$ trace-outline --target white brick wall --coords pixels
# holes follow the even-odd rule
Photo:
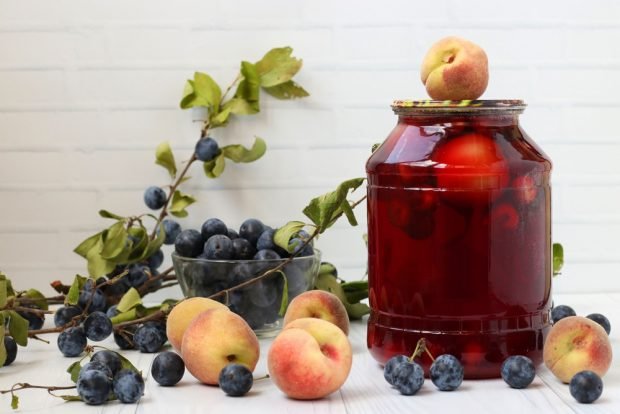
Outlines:
[[[183,82],[197,69],[210,72],[222,84],[231,81],[241,59],[256,60],[271,47],[290,44],[306,64],[298,79],[313,95],[307,100],[291,103],[266,99],[261,115],[237,121],[216,136],[223,142],[251,142],[253,134],[267,138],[269,152],[258,164],[230,165],[221,180],[206,180],[198,167],[192,171],[193,181],[186,189],[201,198],[182,225],[197,226],[206,218],[217,215],[236,227],[247,216],[256,216],[276,225],[300,217],[305,202],[346,178],[361,175],[371,144],[383,139],[396,121],[387,106],[394,97],[424,97],[417,69],[427,47],[441,36],[457,34],[483,45],[491,59],[491,79],[486,98],[524,98],[530,105],[522,119],[525,128],[554,160],[554,239],[565,244],[567,263],[564,274],[555,284],[557,291],[620,291],[620,208],[620,129],[615,125],[620,111],[620,4],[615,0],[494,2],[490,0],[416,2],[407,0],[376,2],[317,0],[238,0],[184,1],[0,0],[0,268],[17,280],[17,287],[37,286],[44,289],[50,279],[70,280],[75,273],[85,271],[83,261],[70,251],[83,238],[106,223],[95,214],[99,207],[126,214],[143,212],[142,191],[148,185],[168,183],[165,172],[153,164],[153,148],[161,141],[170,140],[179,160],[189,156],[198,133],[200,114],[177,110]],[[361,240],[366,211],[359,209],[360,229],[341,224],[319,241],[327,259],[338,265],[344,278],[360,278],[365,267],[365,249]]]

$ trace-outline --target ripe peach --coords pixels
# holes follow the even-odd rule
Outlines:
[[[446,37],[433,45],[424,58],[421,69],[421,79],[430,97],[436,100],[474,100],[480,97],[486,89],[488,82],[488,63],[486,54],[482,48],[467,40],[456,37]]]
[[[188,370],[192,375],[205,384],[218,384],[219,375],[221,370],[230,363],[244,364],[250,371],[254,370],[259,358],[260,349],[258,339],[253,331],[242,317],[226,309],[216,308],[201,313],[188,325],[182,340],[181,354]]]
[[[275,385],[288,396],[297,399],[316,399],[321,398],[339,389],[347,379],[352,365],[352,351],[350,343],[343,331],[333,324],[324,320],[315,318],[301,318],[290,322],[273,341],[268,353],[268,371]]]
[[[587,318],[579,316],[568,316],[554,324],[546,339],[543,350],[543,356],[545,364],[557,378],[567,384],[576,373],[585,370],[593,371],[602,377],[610,367],[612,359],[612,348],[608,336],[603,328],[595,322]]]
[[[166,332],[170,343],[177,351],[181,351],[181,345],[183,334],[190,323],[199,313],[215,308],[222,308],[227,309],[227,307],[221,303],[208,298],[198,297],[194,297],[186,299],[174,306],[167,319],[166,328]]]
[[[349,331],[349,318],[345,307],[337,296],[329,292],[321,290],[311,290],[303,293],[294,298],[289,304],[283,320],[283,325],[285,326],[296,319],[309,317],[322,319],[337,325],[347,336]]]

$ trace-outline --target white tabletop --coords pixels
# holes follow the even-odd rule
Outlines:
[[[125,405],[115,401],[101,406],[88,406],[80,402],[66,402],[48,395],[45,390],[25,390],[20,392],[20,412],[38,412],[70,414],[75,413],[235,413],[246,411],[252,414],[305,413],[426,413],[433,414],[453,412],[470,413],[620,413],[620,294],[600,294],[596,295],[555,295],[555,304],[569,304],[581,315],[597,312],[605,314],[612,323],[611,339],[615,356],[612,366],[603,380],[604,388],[602,397],[592,405],[579,404],[569,395],[568,386],[560,382],[542,365],[538,370],[538,375],[530,386],[523,390],[510,389],[502,380],[466,380],[459,389],[453,392],[439,392],[428,379],[416,396],[402,396],[384,381],[381,368],[367,352],[365,342],[366,327],[364,322],[353,323],[350,335],[354,353],[351,374],[342,388],[328,397],[318,401],[297,401],[287,398],[268,380],[257,381],[248,395],[238,398],[228,397],[216,387],[199,384],[188,372],[176,387],[160,387],[150,376],[150,364],[156,354],[145,354],[134,351],[122,352],[145,374],[146,384],[145,394],[138,404]],[[56,348],[56,335],[47,335],[50,345],[33,340],[26,349],[20,347],[15,363],[0,369],[0,388],[5,389],[17,382],[46,385],[71,385],[66,369],[76,358],[64,358]],[[267,373],[265,357],[271,340],[261,340],[261,357],[254,374],[257,378]],[[0,400],[0,413],[10,413],[10,395],[1,395]],[[116,349],[113,340],[109,339],[99,344]]]

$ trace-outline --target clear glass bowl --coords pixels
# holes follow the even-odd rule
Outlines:
[[[296,257],[282,268],[282,272],[276,272],[262,279],[224,294],[216,295],[217,293],[254,279],[288,259],[266,260],[211,260],[196,258],[188,258],[172,253],[173,266],[183,293],[187,297],[208,297],[226,304],[234,312],[243,317],[258,336],[266,337],[275,335],[281,329],[282,319],[279,313],[285,287],[289,301],[301,293],[313,288],[319,271],[321,254],[319,250],[314,249],[314,254],[310,256]]]

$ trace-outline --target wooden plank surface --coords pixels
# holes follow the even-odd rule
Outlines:
[[[88,406],[80,402],[67,403],[49,395],[43,390],[27,390],[20,392],[20,412],[29,413],[71,414],[76,413],[159,413],[174,414],[197,413],[237,413],[242,412],[278,414],[283,413],[307,414],[378,413],[417,413],[464,412],[513,414],[512,413],[620,413],[620,347],[618,338],[620,315],[620,294],[590,294],[586,295],[555,295],[556,304],[569,304],[582,316],[596,311],[605,314],[612,323],[611,341],[616,355],[609,373],[604,378],[604,390],[601,399],[590,405],[579,404],[570,396],[567,385],[561,383],[544,367],[540,367],[534,383],[525,390],[512,390],[501,380],[487,380],[467,381],[455,392],[439,392],[428,379],[418,394],[410,397],[402,396],[384,381],[381,368],[366,350],[365,341],[366,330],[365,322],[353,323],[350,336],[354,354],[351,374],[341,390],[324,399],[315,401],[297,401],[287,398],[267,379],[257,381],[249,394],[241,398],[226,397],[217,387],[201,385],[188,373],[176,387],[160,387],[150,376],[150,366],[155,354],[143,354],[133,350],[122,352],[145,374],[146,384],[145,394],[138,404],[128,405],[112,402],[102,406]],[[63,357],[56,348],[56,335],[47,335],[50,344],[34,341],[26,348],[19,348],[17,360],[10,366],[0,369],[0,388],[5,389],[17,382],[51,385],[70,385],[66,367],[76,359]],[[261,357],[254,376],[261,377],[267,373],[266,356],[271,340],[264,338],[261,342]],[[9,395],[1,395],[0,400],[0,413],[11,413]],[[116,349],[112,340],[108,339],[100,344]]]

